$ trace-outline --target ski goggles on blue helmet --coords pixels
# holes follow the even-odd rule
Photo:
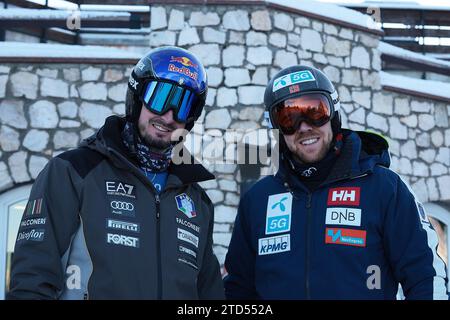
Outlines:
[[[194,121],[198,112],[197,107],[197,96],[193,91],[187,88],[171,82],[161,81],[153,79],[145,83],[140,97],[145,107],[150,111],[158,115],[162,115],[171,110],[173,110],[173,116],[175,121],[182,123]]]

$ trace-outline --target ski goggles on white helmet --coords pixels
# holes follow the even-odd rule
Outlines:
[[[152,80],[145,84],[144,88],[141,95],[141,99],[145,107],[150,111],[158,115],[162,115],[171,110],[173,110],[173,116],[175,121],[182,123],[194,121],[198,112],[197,107],[198,107],[196,94],[192,91],[186,88],[171,82]]]

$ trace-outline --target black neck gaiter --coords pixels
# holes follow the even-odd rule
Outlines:
[[[311,193],[315,190],[326,180],[330,173],[332,168],[336,161],[342,147],[342,134],[338,134],[332,146],[326,155],[323,159],[317,162],[313,163],[300,163],[299,161],[295,160],[291,152],[286,148],[285,156],[287,160],[288,165],[298,178],[308,189]]]

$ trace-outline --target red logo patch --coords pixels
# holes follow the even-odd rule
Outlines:
[[[344,205],[359,206],[360,202],[360,187],[345,187],[341,188],[333,188],[329,189],[327,205]]]
[[[300,91],[299,85],[293,85],[289,87],[289,89],[290,93],[296,93]]]
[[[330,244],[338,244],[351,246],[366,247],[366,231],[364,230],[345,229],[341,228],[326,228],[325,235],[325,243]]]

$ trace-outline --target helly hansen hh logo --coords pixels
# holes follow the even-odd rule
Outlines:
[[[342,205],[359,206],[360,202],[360,187],[344,187],[340,188],[333,188],[329,189],[327,204],[328,206],[333,205]]]
[[[263,238],[258,240],[258,254],[261,255],[266,255],[280,253],[290,251],[290,234],[285,235],[277,236],[267,238]]]

